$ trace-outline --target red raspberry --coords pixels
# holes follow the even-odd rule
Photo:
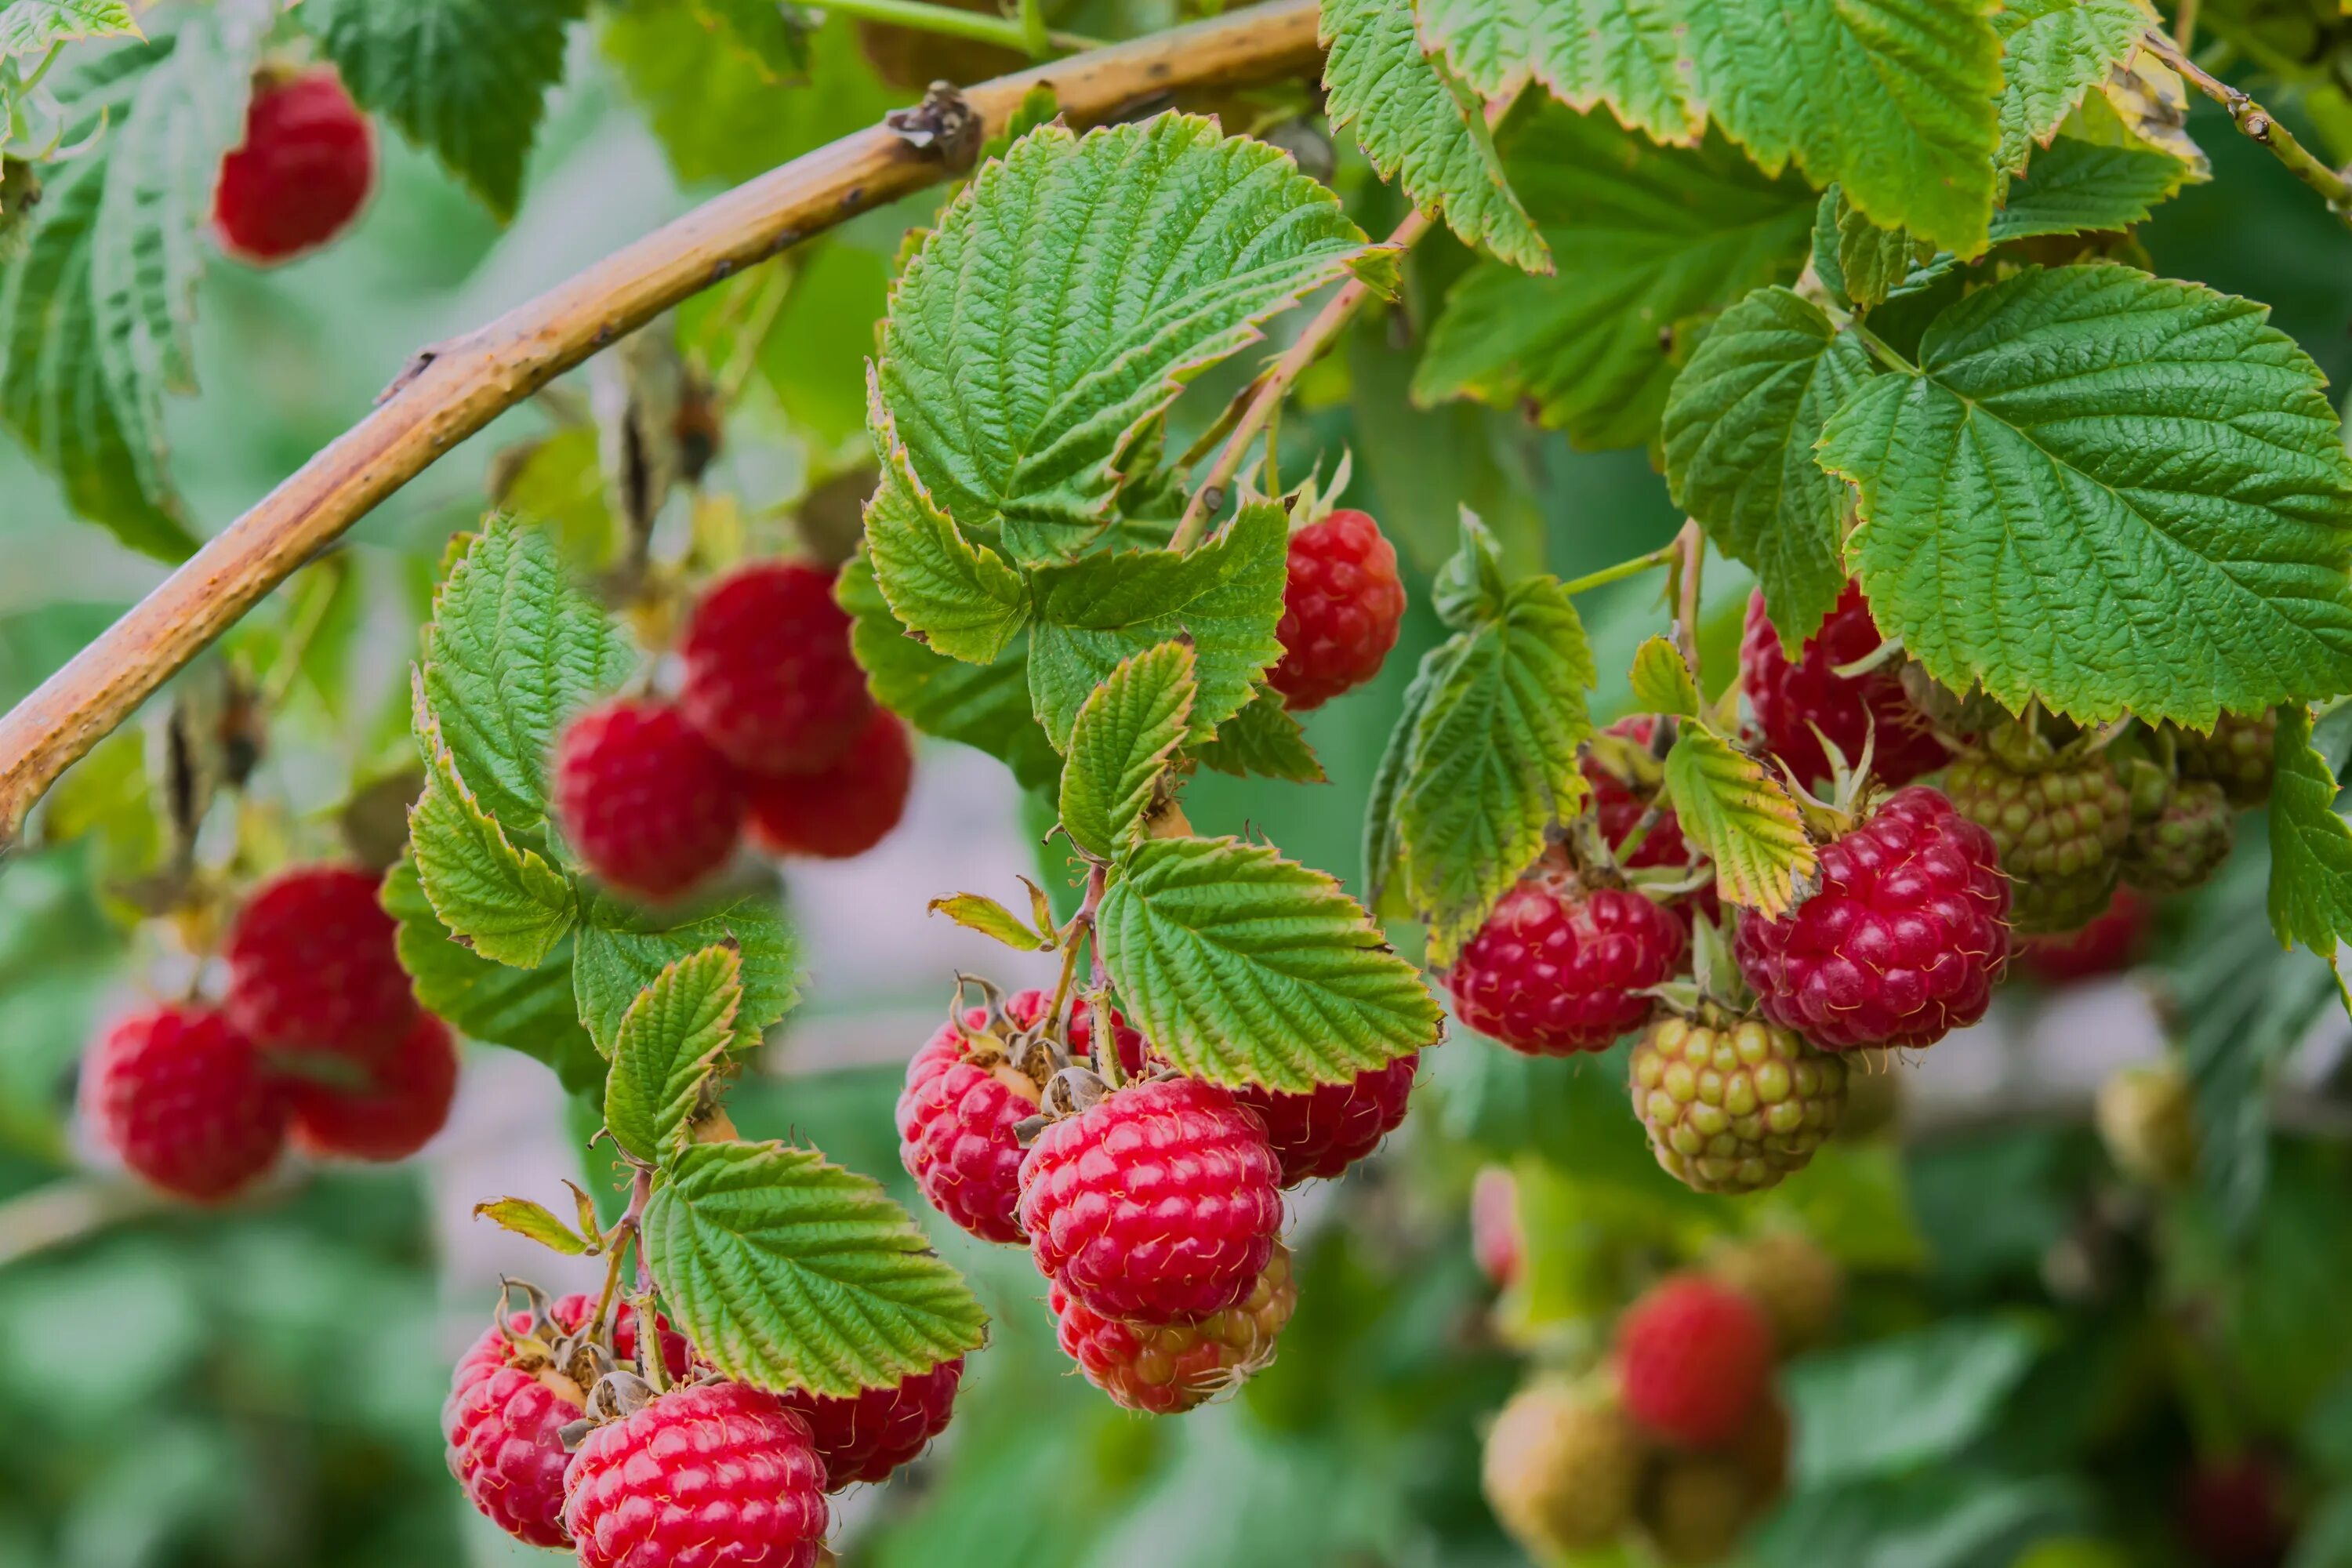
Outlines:
[[[566,1468],[564,1517],[583,1568],[813,1568],[828,1522],[824,1472],[805,1422],[772,1393],[738,1383],[692,1384],[661,1394],[632,1413],[589,1432]]]
[[[1313,1177],[1334,1177],[1370,1153],[1403,1121],[1417,1068],[1418,1052],[1363,1072],[1346,1083],[1326,1083],[1301,1093],[1282,1093],[1254,1087],[1235,1090],[1235,1099],[1260,1116],[1281,1170],[1281,1185],[1291,1188]]]
[[[676,709],[656,701],[624,699],[584,711],[569,724],[557,747],[554,788],[556,814],[573,847],[597,876],[625,890],[660,900],[680,893],[725,862],[734,847],[745,810],[745,779],[688,724]]]
[[[1488,1165],[1478,1171],[1472,1189],[1470,1214],[1473,1254],[1481,1270],[1496,1289],[1507,1289],[1517,1280],[1522,1263],[1523,1243],[1518,1218],[1516,1177],[1507,1166]]]
[[[294,1107],[293,1136],[297,1146],[316,1156],[339,1156],[379,1162],[401,1161],[421,1150],[445,1125],[457,1086],[459,1063],[448,1026],[431,1014],[418,1013],[410,1029],[390,1047],[352,1058],[352,1066],[364,1077],[364,1088],[349,1088],[324,1082],[299,1081],[290,1088]]]
[[[896,1112],[902,1162],[933,1207],[980,1239],[1013,1244],[1024,1239],[1017,1215],[1023,1152],[1014,1130],[1021,1121],[1037,1112],[1040,1089],[989,1041],[976,1055],[973,1032],[982,1028],[986,1015],[976,1007],[966,1014],[966,1029],[945,1024],[909,1063]],[[1016,1016],[1024,998],[1034,995],[1042,1014],[1044,993],[1024,993],[1013,1000]]]
[[[526,1543],[553,1548],[570,1543],[562,1521],[565,1454],[560,1429],[582,1415],[586,1394],[578,1377],[591,1375],[590,1366],[559,1366],[558,1337],[578,1332],[593,1312],[594,1297],[573,1293],[552,1303],[552,1324],[535,1322],[531,1311],[513,1312],[504,1331],[495,1321],[457,1363],[441,1416],[449,1468],[470,1502],[499,1527]],[[662,1321],[665,1359],[673,1375],[684,1377],[691,1359],[687,1342]],[[622,1360],[633,1360],[636,1351],[635,1315],[623,1310],[612,1329],[613,1350]]]
[[[1803,646],[1799,662],[1788,661],[1759,591],[1750,596],[1741,648],[1742,679],[1769,747],[1806,784],[1827,778],[1832,771],[1815,727],[1841,750],[1849,764],[1859,765],[1864,741],[1874,736],[1871,772],[1888,785],[1900,785],[1943,765],[1950,754],[1906,693],[1897,659],[1850,679],[1833,674],[1835,668],[1864,658],[1883,645],[1882,637],[1857,582],[1849,582],[1828,619]]]
[[[1820,889],[1790,913],[1772,921],[1743,912],[1734,941],[1735,954],[1767,1018],[1829,1051],[1858,1047],[1923,1047],[1982,1017],[2008,958],[2010,889],[1990,835],[1956,812],[1947,796],[1924,785],[1900,790],[1860,826],[1820,851]]]
[[[1021,1164],[1019,1217],[1040,1272],[1064,1287],[1070,1298],[1105,1317],[1147,1324],[1198,1320],[1244,1300],[1266,1264],[1283,1217],[1276,1163],[1259,1121],[1223,1088],[1195,1079],[1173,1079],[1134,1084],[1045,1128]]]
[[[328,242],[347,226],[365,202],[374,181],[374,148],[372,129],[331,68],[321,68],[278,79],[257,80],[247,111],[244,142],[222,159],[214,197],[214,226],[226,253],[248,264],[269,265]]]
[[[853,1397],[826,1397],[799,1390],[783,1395],[783,1404],[801,1416],[809,1427],[826,1478],[825,1490],[838,1491],[856,1482],[878,1482],[912,1459],[949,1424],[964,1360],[959,1356],[887,1388],[868,1389]]]
[[[1285,652],[1266,678],[1293,710],[1307,711],[1374,678],[1396,641],[1406,601],[1394,549],[1368,513],[1341,508],[1295,531],[1289,538],[1284,614],[1276,632]]]
[[[285,1088],[267,1072],[254,1044],[218,1013],[199,1006],[164,1005],[122,1018],[100,1039],[84,1064],[80,1086],[84,1115],[129,1167],[165,1192],[202,1203],[225,1200],[260,1177],[275,1163],[285,1142],[289,1110]]]
[[[772,856],[803,855],[831,858],[849,858],[871,849],[897,826],[903,815],[911,780],[913,759],[906,726],[893,712],[877,709],[850,751],[831,764],[803,774],[751,779],[745,831],[755,846]]]
[[[1755,1302],[1741,1291],[1699,1274],[1681,1274],[1660,1281],[1626,1310],[1617,1327],[1615,1352],[1623,1408],[1637,1424],[1669,1442],[1698,1449],[1723,1446],[1737,1438],[1769,1390],[1773,1347],[1769,1323]]]
[[[1145,1327],[1107,1319],[1074,1300],[1058,1282],[1051,1287],[1047,1304],[1055,1316],[1057,1341],[1088,1381],[1127,1409],[1166,1415],[1186,1411],[1239,1385],[1273,1361],[1277,1339],[1296,1308],[1297,1293],[1288,1250],[1276,1241],[1266,1266],[1245,1298],[1234,1306],[1192,1323]]]
[[[1654,999],[1639,993],[1670,979],[1688,942],[1685,928],[1671,912],[1637,892],[1612,889],[1585,893],[1550,878],[1525,878],[1503,898],[1445,976],[1456,1014],[1465,1026],[1527,1055],[1551,1056],[1602,1050],[1651,1018]]]
[[[376,879],[349,866],[312,865],[286,870],[257,890],[236,917],[225,947],[229,976],[223,1011],[236,1027],[258,1043],[269,1047],[357,1052],[394,1045],[411,1029],[418,1014],[409,978],[399,963],[394,945],[395,923],[379,903]]]
[[[2117,887],[2107,910],[2074,932],[2053,936],[2032,936],[2016,941],[2016,959],[2029,975],[2046,985],[2062,986],[2125,972],[2137,962],[2153,920],[2151,905],[2127,887]]]
[[[683,668],[678,701],[687,718],[719,751],[746,771],[765,774],[794,774],[821,771],[844,759],[866,732],[876,711],[864,675],[851,654],[849,616],[835,602],[835,572],[803,561],[767,561],[741,566],[709,588],[694,611],[679,647]]]
[[[2288,1560],[2295,1543],[2296,1530],[2286,1479],[2278,1461],[2262,1451],[2251,1451],[2228,1458],[2205,1459],[2189,1468],[2175,1493],[2175,1516],[2180,1536],[2193,1561],[2212,1568],[2277,1568]]]

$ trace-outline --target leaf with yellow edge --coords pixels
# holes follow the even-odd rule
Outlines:
[[[1689,718],[1698,715],[1701,700],[1696,679],[1678,647],[1664,634],[1650,637],[1636,652],[1629,679],[1638,706],[1644,711]]]
[[[1755,910],[1768,919],[1779,918],[1811,894],[1818,870],[1817,856],[1794,800],[1761,763],[1711,731],[1686,723],[1664,762],[1664,785],[1685,832],[1715,862],[1718,894],[1725,901]]]

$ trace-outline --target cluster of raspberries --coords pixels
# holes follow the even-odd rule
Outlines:
[[[155,1005],[120,1019],[95,1042],[83,1063],[80,1089],[85,1120],[127,1166],[165,1192],[200,1202],[220,1202],[247,1188],[272,1169],[289,1141],[310,1154],[380,1161],[401,1160],[422,1147],[446,1122],[457,1076],[457,1060],[448,1026],[417,1005],[394,949],[394,923],[378,903],[375,879],[354,868],[317,864],[287,871],[257,889],[237,915],[225,948],[228,980],[219,1006],[186,1001]]]

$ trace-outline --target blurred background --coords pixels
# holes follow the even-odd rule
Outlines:
[[[1478,1495],[1479,1433],[1533,1359],[1590,1342],[1640,1281],[1745,1231],[1802,1228],[1849,1277],[1842,1331],[1785,1373],[1798,1435],[1791,1493],[1742,1549],[1753,1564],[2071,1568],[2191,1562],[2177,1513],[2186,1477],[2244,1461],[2294,1538],[2294,1568],[2352,1563],[2352,1112],[2342,1091],[2346,1027],[2323,967],[2279,954],[2262,919],[2262,833],[2251,824],[2228,875],[2146,935],[2134,973],[2068,986],[2018,982],[1984,1026],[1868,1080],[1878,1118],[1771,1194],[1742,1205],[1693,1197],[1656,1171],[1622,1102],[1622,1061],[1530,1062],[1462,1033],[1427,1058],[1409,1123],[1372,1164],[1297,1196],[1301,1307],[1276,1364],[1232,1400],[1173,1420],[1126,1415],[1067,1370],[1026,1261],[934,1226],[995,1316],[948,1436],[910,1472],[844,1499],[837,1546],[851,1564],[1138,1568],[1522,1563]],[[0,1568],[523,1563],[533,1556],[475,1516],[444,1473],[437,1415],[453,1358],[487,1323],[501,1271],[557,1287],[583,1277],[469,1215],[478,1200],[611,1180],[552,1072],[512,1052],[471,1048],[453,1122],[420,1160],[393,1170],[299,1169],[225,1213],[162,1211],[92,1152],[71,1121],[74,1063],[100,1019],[187,976],[210,933],[136,918],[157,845],[148,795],[159,730],[127,729],[60,787],[0,888]],[[205,823],[199,858],[331,852],[355,795],[407,763],[406,671],[446,542],[499,498],[593,559],[614,536],[598,435],[636,376],[681,363],[718,393],[724,426],[710,467],[662,506],[656,533],[771,552],[837,521],[863,488],[862,363],[904,233],[935,210],[936,195],[872,215],[685,308],[645,349],[572,375],[437,465],[295,580],[174,689],[235,674],[273,700],[260,763],[244,796]],[[197,297],[199,393],[168,405],[175,469],[201,524],[217,529],[358,418],[415,347],[480,323],[719,190],[875,119],[940,64],[887,58],[901,85],[881,81],[845,19],[823,26],[809,82],[780,85],[670,5],[607,6],[575,29],[514,221],[501,227],[430,159],[384,133],[379,192],[356,231],[323,254],[265,273],[214,260]],[[1309,376],[1283,436],[1286,475],[1354,452],[1351,491],[1401,544],[1414,606],[1381,682],[1310,717],[1328,785],[1198,777],[1185,805],[1203,832],[1253,832],[1354,882],[1364,795],[1407,678],[1438,635],[1426,591],[1465,503],[1492,521],[1520,564],[1574,575],[1664,542],[1680,521],[1643,451],[1584,454],[1507,413],[1410,405],[1417,313],[1466,258],[1442,233],[1423,247],[1405,309],[1368,321]],[[958,889],[1009,896],[1025,873],[1066,894],[1066,867],[1038,848],[1050,815],[982,752],[930,742],[906,823],[868,857],[782,876],[807,973],[803,1000],[734,1100],[746,1136],[797,1135],[907,1191],[889,1117],[904,1060],[943,1019],[959,967],[1017,984],[1038,973],[923,910]],[[2158,270],[2260,297],[2340,385],[2352,354],[2352,247],[2309,194],[2201,105],[2191,125],[2217,175],[2165,206],[2143,236]],[[0,449],[0,701],[14,702],[152,584],[163,569],[69,516],[48,479]],[[2183,1051],[2199,1094],[2201,1170],[2173,1186],[2118,1166],[2093,1127],[2094,1099],[2116,1068]],[[1473,1260],[1467,1194],[1485,1166],[1514,1173],[1521,1256],[1507,1291]],[[1605,673],[1657,625],[1654,577],[1581,600]],[[1310,116],[1283,132],[1383,233],[1391,198]],[[1726,670],[1748,584],[1718,562],[1706,577],[1713,668]],[[1194,429],[1239,383],[1238,364],[1186,400]],[[1127,32],[1168,20],[1147,5],[1069,26]],[[2276,1531],[2237,1561],[2287,1561]],[[998,67],[954,43],[969,75]]]

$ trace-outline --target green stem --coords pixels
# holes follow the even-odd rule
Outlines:
[[[2227,110],[2242,133],[2269,150],[2290,173],[2323,197],[2338,220],[2352,227],[2352,177],[2328,164],[2307,149],[2264,108],[2242,90],[2221,81],[2191,60],[2169,35],[2157,28],[2145,33],[2143,42],[2147,50]]]
[[[1890,369],[1915,375],[1919,374],[1918,366],[1900,353],[1875,334],[1859,318],[1847,321],[1847,327],[1874,357]]]
[[[1038,56],[1056,50],[1074,51],[1101,47],[1098,41],[1077,35],[1049,31],[1043,32],[1043,48],[1033,48],[1031,31],[1025,22],[991,14],[968,12],[919,0],[827,0],[822,8],[829,13],[992,45],[1021,53]],[[1034,0],[1024,0],[1024,11],[1033,8]]]
[[[1668,563],[1679,553],[1679,542],[1670,542],[1667,545],[1631,559],[1571,580],[1563,584],[1563,592],[1574,595],[1637,575],[1643,572]]]
[[[1045,58],[1051,51],[1050,33],[1047,26],[1041,0],[1019,0],[1018,18],[1024,38],[1024,47],[1033,58]]]

